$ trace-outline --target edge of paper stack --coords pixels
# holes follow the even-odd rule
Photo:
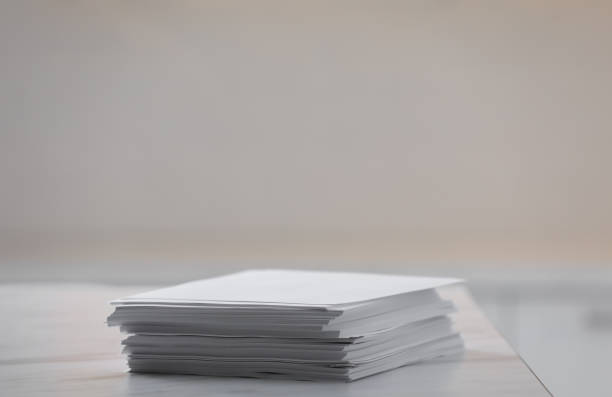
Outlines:
[[[113,301],[115,309],[106,322],[111,326],[117,326],[128,335],[122,342],[131,372],[163,373],[307,380],[334,380],[351,381],[410,364],[463,351],[463,343],[459,334],[453,329],[449,314],[455,310],[452,303],[441,299],[435,288],[462,281],[456,279],[398,276],[355,273],[322,272],[283,270],[253,270],[188,283],[135,295]]]

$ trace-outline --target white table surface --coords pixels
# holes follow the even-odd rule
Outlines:
[[[0,284],[0,315],[2,319],[2,337],[0,341],[0,383],[3,396],[120,396],[124,395],[227,396],[368,396],[377,395],[386,397],[411,395],[420,396],[546,396],[550,395],[537,378],[484,317],[464,288],[460,286],[446,288],[440,291],[444,297],[454,300],[459,309],[455,321],[466,342],[465,354],[442,358],[398,369],[350,383],[289,381],[191,376],[127,374],[124,359],[120,354],[121,335],[116,328],[107,328],[104,322],[111,309],[107,302],[111,299],[153,288],[146,286],[109,286],[89,284]]]

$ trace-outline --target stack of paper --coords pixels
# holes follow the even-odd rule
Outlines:
[[[123,342],[131,371],[251,377],[274,377],[304,380],[333,379],[350,381],[419,361],[458,352],[462,349],[462,339],[452,328],[448,314],[454,310],[452,303],[441,299],[434,288],[459,281],[450,279],[349,273],[315,272],[280,270],[257,270],[197,281],[135,295],[113,301],[116,308],[108,319],[109,325],[117,325],[129,335]]]

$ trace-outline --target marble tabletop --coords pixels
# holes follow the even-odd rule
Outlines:
[[[107,302],[114,298],[150,289],[155,286],[114,286],[91,284],[0,284],[0,311],[3,327],[0,343],[0,382],[3,396],[159,396],[163,395],[188,396],[314,396],[408,396],[549,396],[550,394],[537,377],[490,324],[477,307],[464,286],[446,287],[440,291],[443,296],[454,301],[460,310],[453,317],[466,342],[466,353],[408,366],[350,383],[289,381],[169,375],[129,374],[120,351],[121,336],[116,328],[107,328],[104,321],[111,309]]]

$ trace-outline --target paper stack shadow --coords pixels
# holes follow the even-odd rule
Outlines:
[[[279,270],[255,270],[187,283],[114,300],[115,310],[108,318],[108,325],[117,326],[128,335],[123,344],[131,372],[165,373],[307,380],[334,380],[351,381],[416,362],[459,352],[464,348],[461,337],[454,331],[448,314],[455,310],[453,304],[440,298],[435,288],[458,282],[454,279],[366,274]]]

